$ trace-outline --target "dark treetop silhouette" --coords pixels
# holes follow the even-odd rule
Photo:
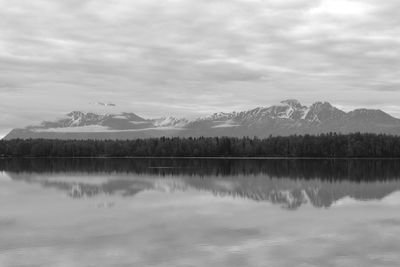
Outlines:
[[[60,140],[32,139],[24,140],[20,139],[6,140],[0,140],[0,156],[7,157],[372,157],[376,158],[389,157],[400,157],[400,137],[381,134],[362,134],[358,133],[345,135],[330,133],[315,136],[307,135],[296,135],[284,137],[271,137],[264,139],[246,137],[242,138],[225,137],[173,138],[159,138],[128,140]]]

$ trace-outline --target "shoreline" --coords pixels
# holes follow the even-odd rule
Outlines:
[[[141,156],[113,157],[104,156],[84,157],[63,157],[43,156],[39,157],[29,156],[0,156],[0,160],[5,159],[211,159],[215,160],[222,159],[233,160],[237,159],[244,160],[400,160],[400,157],[272,157],[248,157],[244,156],[232,157],[188,157],[182,156],[178,157],[174,156],[170,157],[164,156],[151,156],[145,157]]]

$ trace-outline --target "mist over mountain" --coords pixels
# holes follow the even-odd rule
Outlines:
[[[226,113],[222,112],[191,120],[183,118],[166,117],[155,119],[146,119],[135,114],[126,112],[113,114],[98,114],[91,112],[74,111],[67,114],[64,118],[54,121],[44,121],[39,125],[29,126],[25,128],[12,130],[4,139],[11,139],[20,138],[24,139],[31,138],[60,139],[127,139],[169,136],[189,137],[208,136],[228,136],[232,137],[255,136],[262,138],[270,136],[284,136],[296,134],[316,134],[334,132],[346,134],[354,132],[400,134],[400,120],[380,110],[366,109],[357,109],[346,113],[327,102],[316,102],[309,106],[305,106],[295,99],[282,101],[279,105],[267,107],[259,107],[246,111]]]

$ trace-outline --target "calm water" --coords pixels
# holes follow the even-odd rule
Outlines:
[[[0,266],[218,266],[400,266],[400,161],[389,160],[180,160],[98,159],[60,160],[0,160]]]

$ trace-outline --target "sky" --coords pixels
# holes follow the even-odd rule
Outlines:
[[[104,112],[129,111],[145,117],[177,116],[194,117],[221,111],[237,111],[276,104],[288,98],[295,98],[307,105],[317,101],[327,101],[347,111],[360,107],[381,109],[400,118],[400,18],[398,14],[400,1],[392,0],[162,0],[0,0],[0,137],[12,129],[59,117],[73,110],[98,110]],[[114,103],[117,107],[104,107],[93,103],[97,102]]]

